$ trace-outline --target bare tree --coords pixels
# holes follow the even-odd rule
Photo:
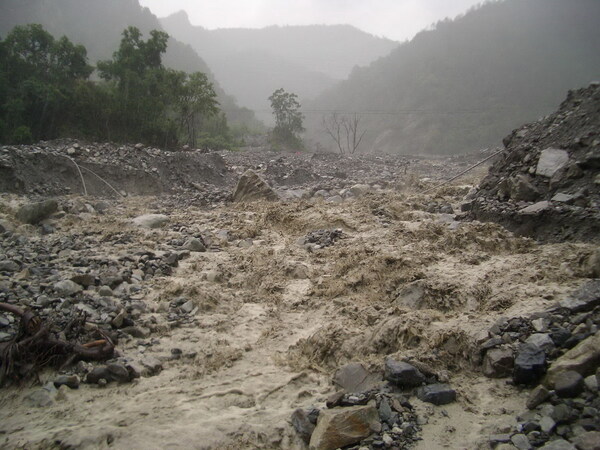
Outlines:
[[[359,147],[366,130],[360,131],[360,118],[356,113],[351,116],[339,115],[336,111],[329,115],[323,117],[322,124],[327,134],[333,139],[337,146],[340,154],[354,154]]]
[[[356,113],[352,117],[344,117],[343,125],[346,132],[346,144],[347,149],[350,154],[354,154],[357,150],[364,135],[367,130],[363,130],[361,134],[359,131],[360,119]]]

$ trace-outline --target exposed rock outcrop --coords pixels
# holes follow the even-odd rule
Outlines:
[[[469,211],[472,218],[487,221],[497,221],[515,232],[545,241],[584,240],[600,241],[600,83],[592,83],[587,88],[571,91],[555,113],[534,123],[528,124],[514,131],[504,139],[505,149],[480,185],[478,191],[462,208]]]

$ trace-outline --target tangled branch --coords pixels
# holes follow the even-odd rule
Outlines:
[[[10,341],[0,344],[0,387],[8,378],[15,379],[21,379],[32,375],[42,367],[52,364],[71,364],[79,360],[88,361],[99,361],[109,359],[114,355],[114,344],[108,335],[98,329],[100,339],[84,344],[59,339],[51,330],[51,326],[29,310],[24,310],[14,305],[0,302],[0,310],[10,313],[20,318],[20,325],[19,330],[15,337]]]

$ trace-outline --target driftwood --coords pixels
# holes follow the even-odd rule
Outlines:
[[[15,337],[10,341],[0,344],[0,387],[8,379],[22,379],[32,375],[40,368],[50,365],[60,365],[65,366],[80,360],[87,361],[99,361],[109,359],[114,355],[114,344],[108,335],[100,330],[96,330],[100,338],[91,342],[82,344],[60,339],[51,331],[51,324],[45,322],[31,311],[22,309],[14,305],[0,302],[0,310],[10,313],[20,318],[20,328]],[[67,330],[71,331],[75,328],[82,329],[86,317],[69,323]]]

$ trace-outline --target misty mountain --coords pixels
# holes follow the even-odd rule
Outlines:
[[[179,40],[189,44],[206,60],[225,89],[234,95],[243,105],[269,114],[268,97],[280,87],[299,95],[301,101],[314,97],[339,81],[347,77],[355,66],[368,64],[376,59],[389,53],[399,43],[383,38],[379,38],[347,25],[275,26],[258,29],[223,29],[209,30],[191,24],[186,13],[182,11],[160,20],[164,29]]]
[[[148,39],[151,29],[164,30],[159,21],[147,8],[141,7],[138,0],[1,0],[0,5],[0,35],[5,36],[14,26],[37,22],[57,38],[65,34],[71,41],[86,46],[90,62],[94,64],[99,60],[110,59],[119,46],[122,31],[129,26],[136,26]],[[172,37],[169,39],[167,52],[163,57],[163,64],[168,67],[189,72],[199,71],[207,74],[213,84],[222,108],[233,123],[242,123],[252,126],[257,124],[252,112],[238,106],[233,98],[225,93],[207,64],[191,47]]]
[[[355,69],[349,78],[324,93],[313,102],[304,104],[310,136],[332,147],[321,124],[324,111],[357,112],[366,131],[362,147],[364,151],[379,151],[410,154],[427,153],[461,153],[499,144],[503,136],[521,123],[534,120],[553,111],[569,89],[585,86],[591,81],[600,78],[600,29],[598,23],[600,4],[597,0],[508,0],[500,2],[489,2],[452,21],[446,20],[423,32],[368,67]]]

